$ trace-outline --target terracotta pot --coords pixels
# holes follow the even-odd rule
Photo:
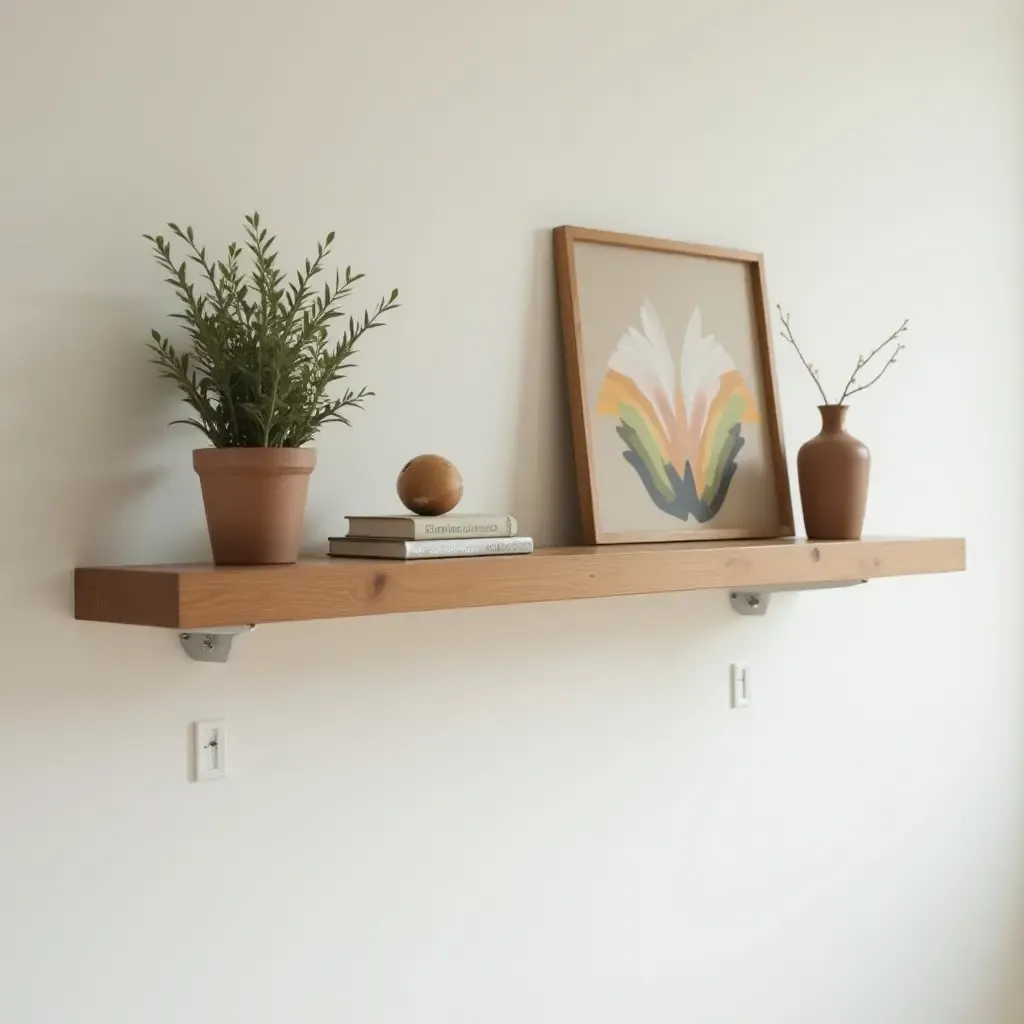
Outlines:
[[[193,451],[193,466],[199,476],[214,561],[218,564],[283,564],[296,562],[301,541],[309,478],[316,461],[316,450],[301,448],[206,448]]]
[[[870,464],[870,452],[866,446],[845,431],[847,407],[840,405],[819,406],[822,419],[822,431],[802,446],[796,459],[806,535],[811,540],[857,540],[861,535],[867,500]]]

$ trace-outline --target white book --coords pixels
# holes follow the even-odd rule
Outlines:
[[[428,540],[515,537],[518,527],[516,519],[509,515],[452,514],[440,516],[396,515],[384,516],[349,516],[347,537],[352,538],[411,540]]]
[[[329,555],[334,557],[381,558],[405,560],[435,558],[528,554],[534,550],[533,539],[528,537],[462,539],[456,540],[387,540],[356,538],[336,538],[329,538]]]

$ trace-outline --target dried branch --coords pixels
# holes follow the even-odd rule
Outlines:
[[[838,404],[842,405],[846,398],[865,389],[875,383],[895,360],[896,354],[906,347],[902,343],[898,344],[896,350],[878,375],[867,384],[853,388],[857,375],[880,353],[890,344],[898,339],[907,329],[909,321],[905,319],[898,329],[894,332],[872,351],[867,357],[859,356],[856,366],[848,381]]]
[[[844,392],[843,399],[851,397],[855,394],[867,389],[879,380],[892,364],[896,363],[897,355],[907,347],[900,342],[890,357],[876,376],[866,383]],[[860,368],[869,361],[864,359],[864,361]]]
[[[807,361],[792,334],[789,319],[781,310],[781,306],[777,305],[777,309],[782,326],[782,335],[795,349],[801,361],[817,387],[825,405],[830,404],[821,384],[818,370]]]

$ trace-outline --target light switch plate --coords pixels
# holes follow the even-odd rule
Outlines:
[[[209,781],[223,778],[226,772],[226,732],[224,719],[196,721],[193,726],[193,781]]]
[[[730,692],[731,708],[736,709],[749,706],[751,697],[751,689],[750,666],[744,663],[732,663],[730,671]]]

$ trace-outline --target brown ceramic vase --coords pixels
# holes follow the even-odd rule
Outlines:
[[[866,446],[845,431],[847,407],[840,405],[819,406],[822,420],[821,432],[802,446],[796,459],[806,535],[810,540],[857,540],[861,535],[867,500],[870,464],[870,452]]]
[[[254,565],[294,563],[298,558],[310,475],[316,463],[316,452],[311,448],[263,448],[206,448],[193,451],[193,466],[199,476],[214,562],[219,565]]]

